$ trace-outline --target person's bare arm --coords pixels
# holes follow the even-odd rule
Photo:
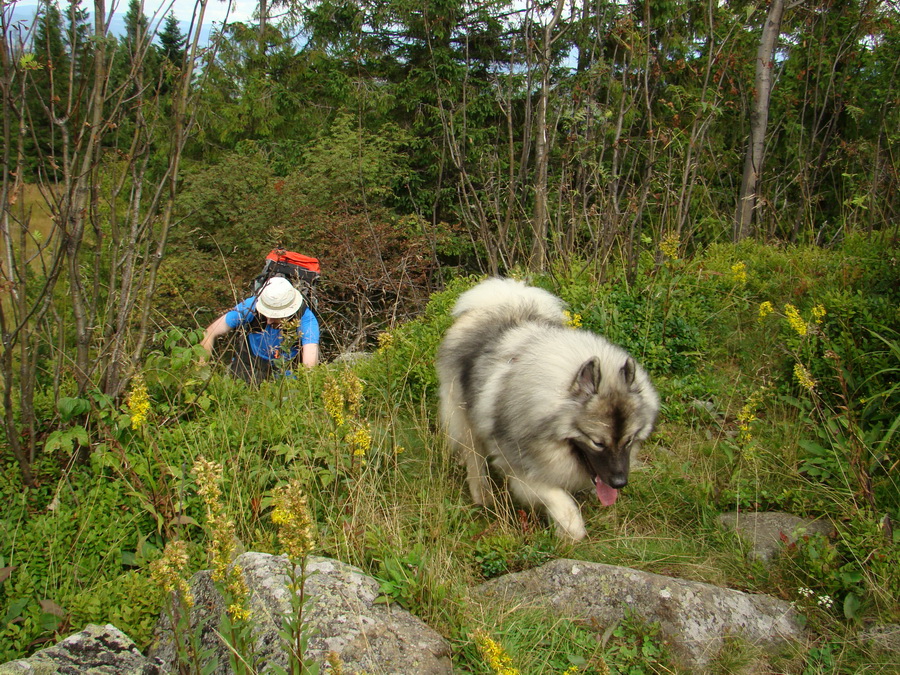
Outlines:
[[[232,329],[226,324],[225,315],[223,314],[207,327],[204,336],[200,344],[211,355],[215,340],[227,334]]]
[[[307,344],[302,346],[302,351],[301,356],[303,365],[307,367],[312,367],[318,364],[318,344]]]

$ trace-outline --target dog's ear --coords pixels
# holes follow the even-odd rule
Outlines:
[[[573,397],[580,400],[586,400],[597,393],[601,379],[601,370],[599,357],[592,357],[583,363],[575,377],[570,387],[570,392]]]
[[[635,361],[629,356],[621,369],[621,373],[625,384],[630,388],[633,384],[635,379],[636,367]]]

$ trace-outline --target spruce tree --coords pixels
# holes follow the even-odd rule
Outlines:
[[[91,66],[91,56],[92,52],[90,42],[92,30],[87,10],[81,6],[82,0],[68,0],[66,11],[66,20],[65,43],[74,71],[76,85],[87,77]]]
[[[41,159],[56,155],[60,149],[58,136],[52,120],[60,116],[60,107],[68,80],[68,69],[69,61],[64,42],[61,15],[55,0],[42,0],[38,8],[33,48],[35,59],[40,67],[29,72],[34,85],[27,104],[31,133],[26,139],[26,154],[29,173],[36,172],[40,166],[52,166],[54,162],[45,162]]]
[[[38,61],[44,68],[62,70],[67,62],[65,46],[63,36],[61,14],[55,0],[41,0],[38,11],[38,17],[34,41],[34,52]]]
[[[179,22],[172,11],[167,15],[162,29],[159,34],[160,50],[161,55],[164,59],[177,66],[182,64],[186,42],[186,36],[181,32]]]
[[[139,41],[142,45],[147,38],[147,34],[149,25],[149,21],[143,10],[143,3],[139,0],[129,0],[128,8],[125,17],[125,35],[123,41],[132,45],[136,45]]]

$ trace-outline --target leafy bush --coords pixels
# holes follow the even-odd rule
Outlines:
[[[539,535],[532,541],[521,542],[521,538],[504,533],[493,535],[489,534],[478,539],[474,547],[473,558],[481,577],[487,579],[536,567],[552,559],[555,552],[555,543],[551,538]]]

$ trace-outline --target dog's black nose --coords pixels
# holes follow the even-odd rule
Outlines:
[[[614,475],[610,477],[609,486],[615,489],[619,489],[625,487],[628,481],[626,476],[622,475]]]

